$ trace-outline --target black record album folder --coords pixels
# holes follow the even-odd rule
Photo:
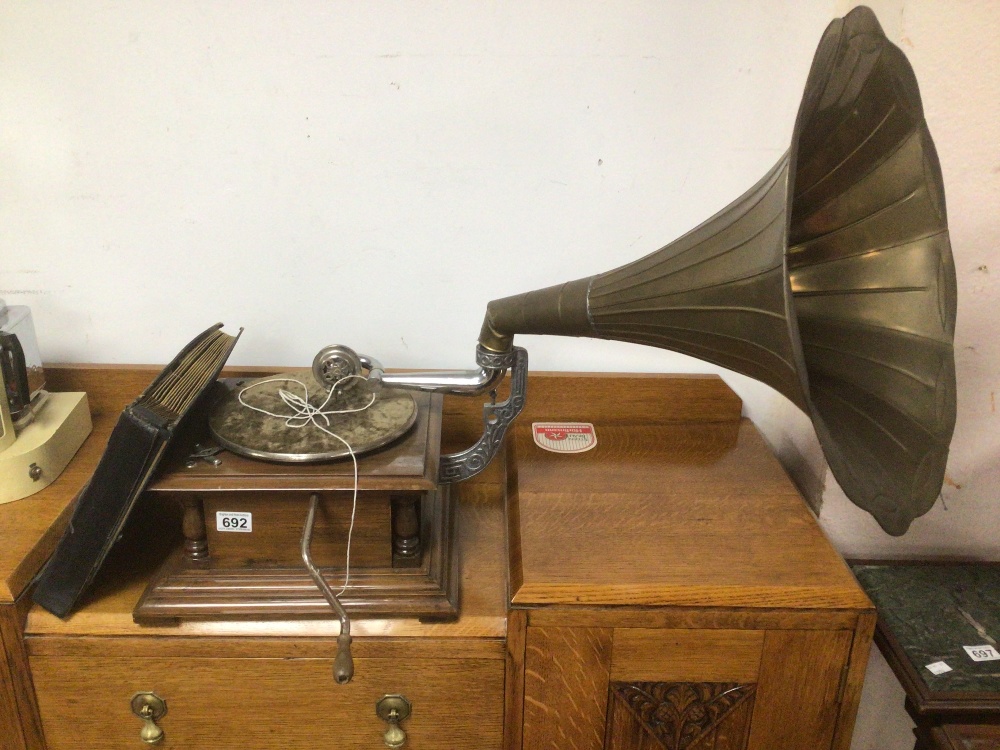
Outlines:
[[[127,407],[119,418],[93,476],[78,496],[70,524],[40,578],[33,600],[57,616],[64,617],[69,614],[93,579],[120,533],[136,501],[148,482],[182,419],[217,378],[238,338],[221,331],[221,324],[217,324],[194,339],[174,358],[139,397]]]

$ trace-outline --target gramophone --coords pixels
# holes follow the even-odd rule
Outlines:
[[[441,466],[442,481],[457,481],[482,469],[496,451],[505,428],[523,405],[527,353],[512,344],[515,334],[549,334],[613,339],[675,350],[756,378],[783,394],[810,416],[831,469],[848,497],[894,536],[905,533],[913,519],[928,511],[940,493],[955,417],[954,335],[956,288],[940,165],[924,116],[915,76],[903,52],[887,40],[872,10],[860,6],[828,27],[815,54],[797,116],[790,149],[758,183],[724,209],[672,243],[621,268],[489,303],[476,350],[479,369],[458,375],[390,376],[376,366],[367,376],[372,385],[453,393],[490,391],[508,369],[513,373],[512,396],[504,405],[486,405],[483,439],[461,457],[448,457]]]
[[[0,299],[0,504],[20,499],[41,491],[57,478],[91,431],[90,414],[85,393],[50,393],[45,390],[46,382],[29,307],[23,306],[8,306]]]
[[[788,151],[765,177],[736,201],[676,241],[621,268],[489,303],[476,350],[476,368],[463,372],[391,373],[376,360],[339,345],[317,353],[311,371],[220,381],[202,433],[192,437],[149,485],[149,492],[178,497],[184,507],[184,546],[151,583],[133,613],[139,622],[201,617],[314,616],[335,610],[341,621],[340,654],[334,667],[338,681],[350,680],[350,614],[437,618],[457,615],[457,557],[450,555],[454,523],[447,488],[484,470],[500,449],[505,432],[526,402],[528,356],[512,339],[522,333],[606,338],[680,351],[755,378],[775,388],[811,416],[830,466],[847,495],[892,535],[904,534],[912,520],[929,509],[939,494],[955,419],[954,331],[956,288],[939,162],[924,118],[914,75],[903,53],[886,39],[872,11],[860,7],[828,27],[816,52]],[[483,434],[475,444],[459,453],[439,455],[442,395],[484,395]],[[362,568],[349,587],[341,568],[353,534]],[[326,427],[334,436],[303,436],[306,424]],[[498,403],[498,386],[510,371],[510,396]],[[379,398],[386,409],[366,411]]]
[[[476,352],[480,369],[455,378],[390,376],[375,368],[367,377],[376,385],[472,393],[490,389],[508,368],[513,372],[512,397],[503,406],[486,406],[484,439],[461,458],[442,463],[442,480],[460,479],[481,468],[495,452],[504,430],[523,404],[526,352],[512,343],[518,333],[597,337],[672,349],[756,378],[778,390],[811,417],[829,465],[847,496],[894,536],[905,533],[913,519],[928,511],[940,494],[955,417],[954,335],[956,288],[940,165],[924,116],[915,75],[903,52],[887,40],[872,10],[860,6],[828,27],[818,47],[807,80],[789,150],[759,182],[738,199],[682,237],[639,260],[613,270],[489,303]]]

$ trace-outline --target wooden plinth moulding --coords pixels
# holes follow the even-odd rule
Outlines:
[[[212,562],[192,561],[187,554],[175,553],[147,589],[134,610],[135,621],[150,623],[165,619],[190,619],[324,616],[332,611],[304,567],[257,565],[218,567]],[[421,505],[424,510],[421,525],[431,542],[415,566],[402,567],[384,566],[352,568],[344,593],[338,596],[349,615],[371,617],[414,617],[426,619],[449,619],[458,616],[458,588],[457,557],[455,553],[456,515],[448,490],[428,493]],[[344,586],[344,568],[321,568],[330,586],[337,592]]]

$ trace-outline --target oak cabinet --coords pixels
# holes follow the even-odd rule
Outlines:
[[[740,401],[717,377],[532,375],[527,407],[509,436],[507,454],[483,475],[455,487],[460,615],[450,622],[381,618],[354,621],[355,678],[349,685],[336,685],[331,674],[338,624],[333,618],[186,621],[152,626],[133,623],[132,610],[165,552],[181,540],[177,515],[151,502],[149,518],[130,524],[83,607],[66,621],[24,606],[26,583],[59,532],[54,516],[16,566],[16,579],[24,582],[1,620],[7,664],[18,665],[15,702],[0,700],[0,736],[16,737],[15,750],[141,748],[144,723],[129,707],[135,693],[153,692],[166,702],[167,712],[157,720],[163,748],[380,748],[389,725],[374,713],[382,696],[404,695],[413,711],[399,722],[407,748],[537,750],[848,750],[874,623],[871,605],[751,423],[740,417]],[[534,444],[532,422],[573,421],[594,423],[598,444],[590,451],[560,456]],[[102,370],[53,370],[55,380],[93,393],[96,441],[106,436],[128,379],[117,374],[115,395],[94,385]],[[479,402],[448,398],[444,404],[443,451],[459,450],[476,438]],[[67,504],[75,486],[60,486]],[[146,385],[139,373],[133,394]]]
[[[586,453],[559,455],[539,449],[527,424],[517,429],[509,442],[507,508],[512,613],[507,635],[521,668],[508,671],[508,682],[521,676],[510,711],[521,710],[519,745],[525,750],[789,750],[848,749],[874,622],[871,606],[751,423],[726,410],[726,393],[703,381],[701,420],[631,409],[618,398],[603,412],[590,403],[564,403],[554,408],[556,420],[594,421],[598,445]],[[682,404],[699,401],[690,391]]]

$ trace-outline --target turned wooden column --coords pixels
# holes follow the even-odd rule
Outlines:
[[[419,496],[411,493],[406,495],[395,495],[391,496],[392,520],[392,537],[393,567],[416,567],[420,565],[421,559],[420,512]]]
[[[182,498],[183,514],[182,529],[185,540],[185,553],[187,558],[193,562],[205,561],[209,558],[203,503],[200,497],[186,497]]]

